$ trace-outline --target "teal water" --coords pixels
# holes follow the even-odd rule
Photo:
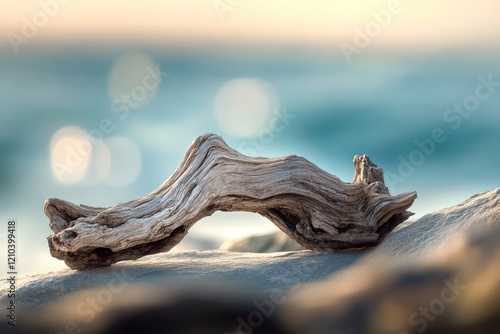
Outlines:
[[[377,54],[369,53],[349,65],[341,58],[309,50],[278,49],[268,50],[206,48],[140,49],[158,64],[162,72],[169,72],[151,102],[131,112],[124,120],[120,119],[108,94],[108,75],[116,60],[130,49],[97,47],[90,48],[55,47],[51,49],[32,49],[18,55],[0,53],[0,195],[2,219],[17,218],[20,222],[20,230],[26,233],[24,244],[46,253],[44,236],[50,234],[42,208],[45,197],[59,197],[75,202],[99,206],[110,205],[145,195],[165,180],[177,167],[186,149],[195,137],[206,132],[214,132],[223,136],[231,146],[262,156],[301,155],[348,182],[352,177],[352,159],[355,154],[367,154],[384,169],[392,193],[416,190],[420,195],[412,210],[420,216],[430,211],[461,201],[471,194],[499,187],[500,180],[500,58],[484,54],[446,53],[423,56]],[[142,161],[139,174],[133,182],[123,187],[116,187],[89,176],[77,184],[60,184],[51,171],[50,142],[55,132],[66,126],[76,126],[86,131],[96,129],[103,118],[109,118],[116,128],[102,139],[115,136],[126,137],[139,149]],[[235,78],[255,78],[266,81],[277,95],[272,108],[284,110],[291,116],[282,129],[266,137],[240,138],[232,136],[221,127],[214,114],[214,99],[220,86]],[[471,113],[447,111],[455,104],[472,103],[478,86],[488,79],[498,84],[479,89],[485,97]]]

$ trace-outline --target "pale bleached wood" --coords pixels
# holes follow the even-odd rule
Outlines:
[[[354,157],[355,175],[352,183],[346,183],[299,156],[291,156],[276,158],[249,157],[241,154],[228,146],[220,136],[207,134],[197,138],[189,148],[179,167],[169,179],[147,196],[106,208],[101,208],[73,204],[63,200],[53,198],[46,200],[44,210],[54,233],[48,237],[51,255],[64,261],[71,268],[79,270],[110,265],[118,261],[135,259],[150,254],[167,251],[180,242],[194,223],[216,211],[241,211],[254,212],[266,217],[300,245],[312,250],[325,251],[376,246],[396,226],[413,214],[407,211],[417,196],[412,192],[391,196],[383,181],[383,172],[366,156]]]

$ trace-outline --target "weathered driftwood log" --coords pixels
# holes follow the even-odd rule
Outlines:
[[[383,173],[367,156],[354,157],[355,176],[352,183],[345,183],[300,156],[290,156],[274,159],[244,156],[231,148],[218,135],[208,134],[197,138],[189,148],[181,164],[171,177],[147,196],[107,208],[76,205],[60,199],[47,199],[44,209],[54,233],[48,237],[51,255],[64,261],[70,268],[80,270],[96,267],[108,266],[118,261],[135,259],[150,254],[167,251],[180,242],[194,223],[216,211],[243,211],[254,212],[268,218],[290,237],[308,249],[324,251],[376,246],[392,229],[413,214],[405,210],[410,207],[417,196],[415,192],[391,196],[384,184]]]

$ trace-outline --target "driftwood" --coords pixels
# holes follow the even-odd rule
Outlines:
[[[218,135],[208,134],[197,138],[189,148],[181,164],[171,177],[147,196],[107,208],[78,205],[59,199],[46,199],[44,210],[53,233],[48,239],[51,255],[64,261],[70,268],[78,270],[107,266],[119,261],[136,259],[146,255],[167,251],[180,242],[194,223],[216,211],[245,211],[258,213],[270,220],[291,238],[308,249],[325,251],[376,246],[392,229],[412,215],[407,209],[411,206],[417,195],[413,192],[392,196],[384,184],[383,173],[367,156],[354,156],[355,173],[353,182],[345,183],[300,156],[290,156],[278,158],[247,157],[230,148]]]

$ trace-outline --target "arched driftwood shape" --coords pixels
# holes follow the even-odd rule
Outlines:
[[[54,233],[48,237],[51,255],[64,261],[70,268],[80,270],[96,267],[108,266],[118,261],[136,259],[145,255],[168,251],[186,235],[190,227],[200,219],[217,211],[246,211],[258,213],[270,220],[289,236],[307,249],[323,251],[376,246],[392,229],[412,215],[408,210],[417,196],[415,192],[391,196],[384,184],[383,173],[367,156],[355,156],[354,161],[355,173],[353,182],[345,183],[300,156],[291,156],[276,158],[249,157],[241,154],[228,146],[220,136],[207,134],[197,138],[189,148],[179,167],[169,179],[147,196],[107,208],[101,208],[75,204],[59,199],[46,199],[44,210]]]

